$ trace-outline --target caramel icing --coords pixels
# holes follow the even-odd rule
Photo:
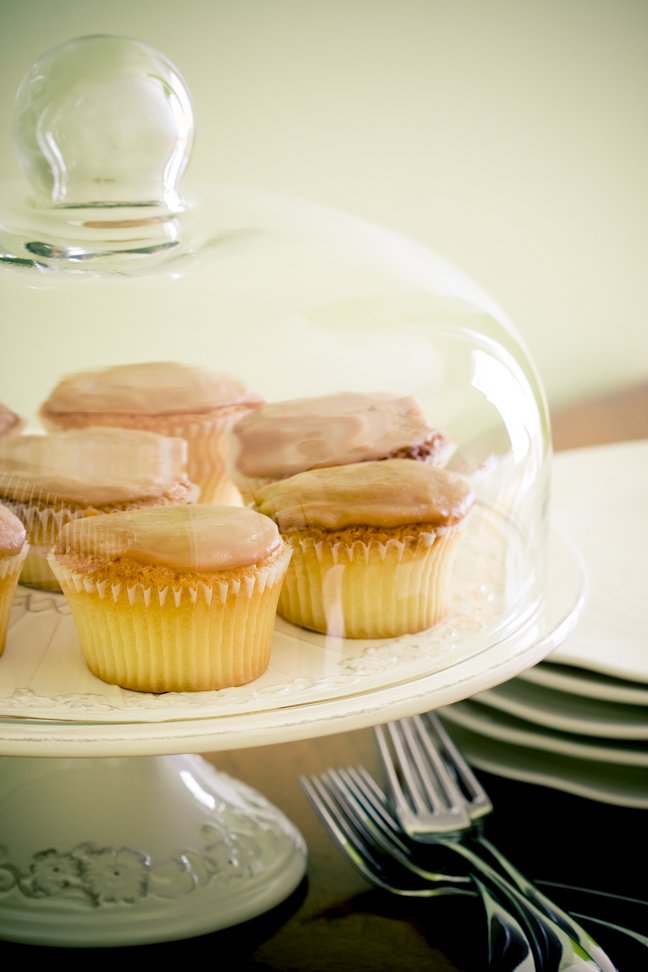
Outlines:
[[[56,554],[75,555],[97,561],[114,561],[121,558],[147,566],[162,566],[176,572],[209,572],[257,564],[284,547],[277,528],[271,520],[248,508],[195,504],[195,505],[158,508],[103,514],[70,522],[61,531],[56,549]]]
[[[9,408],[0,403],[0,437],[11,434],[17,433],[22,428],[23,422],[21,418]]]
[[[391,459],[308,471],[263,487],[255,495],[255,508],[274,519],[282,533],[310,527],[332,531],[360,525],[389,528],[418,523],[440,526],[449,526],[458,522],[467,514],[474,501],[474,495],[463,478],[446,470],[409,459]]]
[[[0,495],[12,500],[56,503],[61,500],[91,506],[101,506],[160,496],[192,499],[195,491],[186,474],[187,444],[184,439],[163,436],[147,431],[111,428],[90,428],[41,435],[33,434],[12,437],[0,443]]]
[[[248,390],[244,383],[229,376],[215,373],[199,367],[173,362],[147,362],[136,364],[127,364],[68,375],[61,380],[41,407],[40,414],[43,419],[54,418],[60,413],[171,414],[191,413],[235,405],[250,406],[260,404],[263,400]]]
[[[246,476],[264,478],[282,478],[310,469],[386,458],[405,448],[420,446],[433,434],[415,398],[411,396],[397,396],[387,393],[364,394],[343,392],[319,397],[305,398],[262,405],[239,420],[233,430],[233,459],[236,471]],[[439,459],[450,443],[440,433],[434,433]]]
[[[26,538],[26,531],[25,527],[22,523],[11,511],[0,503],[0,557],[13,556],[19,553],[23,548]]]

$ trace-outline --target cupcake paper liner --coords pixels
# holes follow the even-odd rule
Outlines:
[[[212,418],[199,422],[184,423],[171,421],[165,424],[165,434],[183,437],[188,443],[187,473],[190,479],[200,488],[200,503],[228,502],[228,498],[235,500],[239,498],[226,471],[227,432],[239,414],[219,418]]]
[[[23,546],[22,550],[17,554],[0,558],[0,582],[12,577],[15,572],[20,570],[29,552],[29,544],[27,541]]]
[[[131,689],[151,692],[212,690],[245,683],[257,678],[268,667],[278,597],[291,553],[288,548],[274,564],[258,570],[256,575],[227,583],[186,585],[176,588],[119,583],[100,582],[64,567],[52,554],[50,564],[69,602],[83,654],[90,670],[104,681]]]
[[[61,588],[49,565],[48,558],[53,546],[53,542],[45,545],[30,543],[29,552],[22,567],[20,582],[23,586],[45,591],[60,592]]]
[[[56,508],[44,506],[36,506],[20,502],[9,506],[25,526],[29,541],[29,550],[22,567],[20,583],[33,588],[51,591],[59,591],[60,587],[49,566],[47,558],[61,529],[69,522],[84,515],[82,510],[65,507]]]
[[[427,629],[439,622],[447,610],[453,554],[461,531],[457,527],[413,535],[402,540],[391,539],[384,543],[376,541],[331,544],[302,537],[292,542],[293,554],[279,599],[278,613],[287,620],[300,626],[336,637],[357,638],[388,638]]]
[[[14,596],[23,564],[29,552],[29,544],[25,543],[20,553],[0,559],[0,655],[2,655],[5,647]]]

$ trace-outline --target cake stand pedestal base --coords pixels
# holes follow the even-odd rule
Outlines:
[[[301,834],[283,814],[252,788],[216,770],[211,764],[196,754],[166,756],[75,758],[0,757],[0,938],[24,944],[75,947],[106,947],[157,943],[206,934],[252,919],[283,902],[301,882],[306,869],[306,848]]]

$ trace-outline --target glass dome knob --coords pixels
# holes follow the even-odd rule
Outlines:
[[[37,204],[58,207],[161,205],[173,211],[179,207],[178,184],[189,160],[194,130],[192,104],[184,81],[172,63],[152,47],[133,39],[104,35],[76,38],[50,50],[36,61],[20,85],[15,102],[14,135],[18,158],[30,181]]]

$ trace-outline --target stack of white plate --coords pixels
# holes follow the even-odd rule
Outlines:
[[[566,642],[543,662],[514,679],[440,711],[454,737],[474,765],[497,775],[541,784],[611,804],[648,808],[648,439],[557,453],[553,471],[552,526],[573,540],[584,558],[588,592],[582,616]]]

